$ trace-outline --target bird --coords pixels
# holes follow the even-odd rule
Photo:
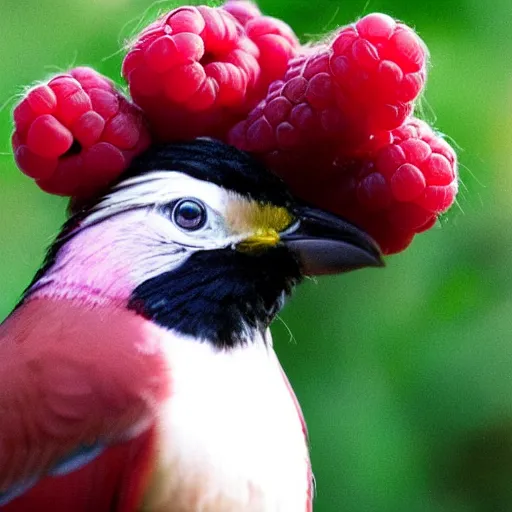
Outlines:
[[[286,185],[253,156],[211,138],[198,138],[191,141],[151,145],[104,193],[75,205],[42,264],[14,310],[0,326],[0,512],[311,512],[314,490],[306,426],[298,401],[274,351],[269,326],[297,285],[309,276],[340,273],[383,264],[378,246],[366,233],[347,221],[296,199]]]

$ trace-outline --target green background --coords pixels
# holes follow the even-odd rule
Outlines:
[[[434,512],[512,511],[512,114],[512,5],[510,0],[432,0],[426,3],[407,0],[340,1],[320,0],[260,0],[263,11],[287,20],[305,40],[374,10],[389,13],[414,26],[430,47],[432,63],[427,92],[427,117],[454,140],[460,150],[462,184],[458,204],[442,225],[419,237],[405,253],[389,258],[386,270],[371,270],[307,283],[296,294],[274,327],[277,349],[302,404],[309,425],[313,463],[318,485],[316,512],[411,511]],[[122,54],[116,53],[149,4],[146,0],[1,0],[0,33],[0,103],[6,102],[0,113],[0,273],[1,277],[0,318],[7,315],[35,271],[64,218],[65,200],[43,194],[15,168],[10,154],[11,108],[23,86],[70,65],[88,64],[118,80]]]

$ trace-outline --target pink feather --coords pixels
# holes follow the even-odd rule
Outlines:
[[[161,350],[161,330],[143,318],[117,305],[90,306],[67,300],[34,299],[19,308],[0,327],[0,493],[15,484],[36,477],[43,477],[35,487],[2,509],[12,512],[20,510],[29,511],[28,504],[37,504],[37,510],[85,510],[78,498],[99,492],[94,486],[108,486],[111,493],[118,482],[109,483],[109,477],[97,479],[96,472],[106,475],[123,473],[140,451],[148,453],[147,434],[160,404],[169,395],[170,385],[168,373]],[[52,467],[79,447],[96,443],[114,445],[95,461],[64,477],[44,477]],[[55,501],[62,492],[63,508],[58,509]],[[41,496],[48,500],[48,508],[44,508]],[[76,504],[72,498],[78,488],[83,491],[76,494]],[[99,512],[104,509],[95,507],[90,509]],[[25,503],[18,509],[16,503]]]

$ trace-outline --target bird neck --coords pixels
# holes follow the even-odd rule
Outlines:
[[[251,255],[228,249],[199,252],[192,255],[180,267],[150,279],[138,286],[131,295],[128,307],[149,318],[162,326],[210,343],[221,349],[239,346],[250,342],[266,330],[283,305],[286,298],[301,278],[299,266],[286,248],[275,248],[263,254]]]

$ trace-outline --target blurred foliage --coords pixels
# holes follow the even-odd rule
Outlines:
[[[428,119],[455,141],[459,148],[463,183],[458,205],[443,225],[418,238],[406,253],[390,258],[386,270],[371,270],[307,283],[297,293],[274,328],[277,349],[302,404],[309,425],[313,462],[318,485],[316,512],[365,512],[374,511],[443,512],[512,511],[512,255],[512,45],[510,0],[434,0],[427,2],[392,0],[261,0],[262,10],[287,20],[303,38],[323,33],[373,10],[389,13],[414,26],[430,47],[432,62],[425,109]],[[0,317],[5,318],[35,271],[64,218],[65,201],[42,193],[16,170],[10,154],[11,107],[22,87],[70,65],[88,64],[120,81],[121,45],[132,34],[149,4],[146,0],[1,0],[0,32],[4,42],[1,48],[0,101],[6,102],[0,114],[0,184],[2,192],[0,203],[1,276]]]

